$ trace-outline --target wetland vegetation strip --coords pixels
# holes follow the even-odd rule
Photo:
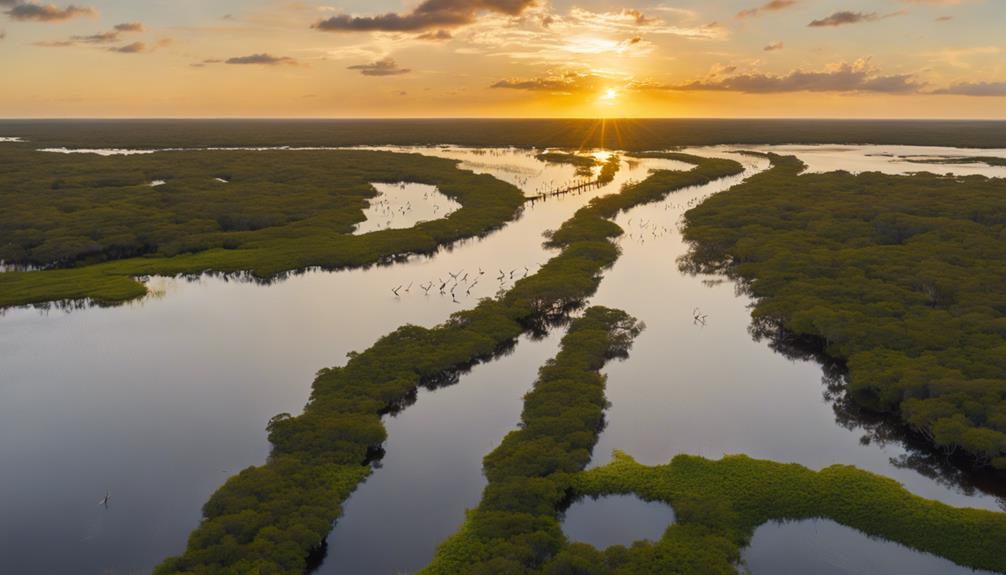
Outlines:
[[[574,496],[597,496],[632,493],[646,500],[666,503],[674,507],[676,520],[657,543],[637,542],[629,548],[614,546],[602,552],[585,545],[572,545],[556,558],[557,567],[545,573],[690,573],[708,575],[736,575],[742,547],[748,544],[756,528],[770,521],[826,518],[859,531],[942,557],[969,568],[1006,572],[1006,556],[1000,551],[1006,543],[1006,514],[968,508],[957,508],[913,495],[893,480],[845,465],[835,465],[816,472],[799,465],[757,460],[744,456],[729,456],[717,461],[686,455],[677,456],[667,465],[645,467],[623,453],[617,453],[612,463],[577,475],[571,483]],[[579,566],[589,567],[589,571],[576,571]]]
[[[566,542],[558,517],[574,474],[585,468],[604,422],[605,398],[605,378],[599,371],[609,359],[627,356],[631,343],[643,328],[635,319],[619,310],[593,306],[582,317],[573,321],[556,357],[541,368],[537,382],[525,398],[519,429],[508,433],[498,448],[485,457],[483,469],[488,482],[479,506],[470,512],[460,531],[442,544],[425,574],[523,573],[542,564],[560,550]]]
[[[620,211],[641,203],[662,199],[674,190],[706,183],[744,171],[738,162],[694,157],[696,168],[686,172],[658,171],[642,182],[626,186],[619,193],[597,198],[580,210],[549,238],[549,245],[562,250],[534,274],[518,281],[511,290],[496,299],[485,299],[476,308],[455,314],[448,322],[431,329],[407,325],[382,338],[369,350],[351,355],[345,366],[320,371],[313,385],[312,397],[300,416],[282,414],[269,421],[269,437],[274,449],[266,465],[248,468],[226,482],[204,506],[204,520],[191,536],[185,554],[163,562],[157,574],[206,574],[240,572],[302,573],[310,553],[318,549],[342,512],[341,504],[372,471],[371,460],[378,456],[386,434],[380,415],[406,406],[420,385],[435,386],[451,382],[457,372],[502,350],[522,333],[539,329],[564,318],[596,290],[603,271],[616,260],[620,252],[612,240],[621,234],[621,228],[609,220]]]
[[[794,157],[773,156],[775,167],[711,198],[686,214],[685,238],[694,246],[687,267],[739,277],[757,301],[752,313],[755,333],[801,347],[818,350],[848,366],[847,394],[858,406],[898,416],[907,426],[964,463],[1006,471],[1006,291],[1006,180],[978,176],[960,177],[919,174],[908,176],[838,172],[802,175],[803,164]]]
[[[53,270],[0,273],[0,308],[72,300],[112,304],[144,296],[148,290],[134,278],[155,275],[193,275],[209,272],[243,274],[264,280],[311,267],[330,269],[365,266],[410,254],[427,254],[460,239],[483,235],[515,218],[525,199],[518,188],[489,176],[459,170],[455,161],[410,154],[353,150],[327,151],[214,151],[176,152],[126,157],[64,156],[6,147],[0,149],[0,198],[5,208],[0,215],[0,258],[7,263],[59,267]],[[463,206],[445,217],[424,222],[407,229],[387,229],[353,236],[369,202],[377,195],[371,182],[395,184],[404,181],[436,186],[440,193]],[[214,178],[226,179],[228,186],[220,185]],[[38,197],[46,197],[46,205],[40,207]],[[164,185],[150,186],[150,181],[164,181]]]
[[[578,193],[595,188],[599,188],[612,182],[617,174],[621,164],[619,155],[612,154],[604,163],[592,158],[587,174],[588,178],[592,174],[593,166],[599,165],[600,169],[596,178],[589,180],[559,186],[534,196],[527,197],[526,202],[533,203],[545,199],[569,194]],[[537,155],[538,159],[555,155],[555,153]],[[579,159],[582,157],[571,154],[558,154],[562,156],[569,156]],[[556,163],[569,163],[565,161],[558,161],[554,160],[541,160]]]

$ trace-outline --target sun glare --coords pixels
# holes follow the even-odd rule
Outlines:
[[[600,99],[602,103],[613,103],[617,98],[618,92],[615,88],[609,88],[601,93]]]

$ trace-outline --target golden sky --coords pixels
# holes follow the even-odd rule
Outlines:
[[[268,0],[75,0],[74,4],[27,0],[0,0],[0,117],[422,117],[426,116],[589,117],[885,117],[1006,118],[1006,0],[683,0],[679,1],[523,0],[338,0],[330,2]]]

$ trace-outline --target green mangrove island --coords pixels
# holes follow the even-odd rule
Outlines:
[[[349,150],[337,151],[172,151],[149,154],[103,157],[90,154],[46,154],[22,145],[0,148],[0,261],[44,269],[0,273],[0,308],[65,300],[87,300],[106,305],[145,296],[146,289],[137,276],[195,274],[210,272],[246,273],[260,280],[311,267],[333,269],[371,265],[409,254],[429,254],[456,240],[485,234],[515,218],[525,199],[520,190],[492,177],[458,169],[457,162],[415,154]],[[376,192],[371,184],[407,182],[435,185],[440,192],[463,206],[446,217],[419,223],[412,228],[383,230],[357,236],[351,233]]]
[[[848,394],[858,403],[873,410],[894,414],[941,449],[966,456],[979,465],[1006,469],[1006,311],[1006,201],[1002,181],[979,176],[959,177],[924,174],[897,176],[869,173],[854,175],[844,172],[802,175],[803,165],[796,157],[772,156],[773,168],[713,197],[686,214],[685,236],[695,246],[687,266],[704,271],[720,271],[740,278],[757,302],[752,313],[757,331],[770,337],[799,338],[848,366]]]

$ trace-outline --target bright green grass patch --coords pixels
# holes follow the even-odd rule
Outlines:
[[[0,259],[10,263],[61,266],[56,270],[0,273],[0,307],[86,299],[105,305],[143,296],[147,290],[133,278],[140,276],[246,272],[263,279],[311,267],[334,269],[369,265],[408,254],[428,254],[453,241],[487,233],[516,217],[525,198],[517,188],[488,176],[459,170],[455,161],[408,154],[366,151],[198,151],[106,158],[89,155],[66,155],[0,148]],[[350,235],[375,191],[370,183],[402,181],[429,184],[464,207],[446,217],[399,230],[384,230],[356,236]],[[154,180],[166,181],[165,185],[150,187]]]

